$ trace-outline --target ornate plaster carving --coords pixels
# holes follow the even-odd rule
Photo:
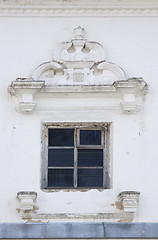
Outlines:
[[[137,16],[142,17],[147,16],[149,17],[158,16],[158,4],[157,0],[121,0],[123,1],[115,0],[111,1],[107,0],[86,0],[88,1],[80,0],[81,1],[73,0],[69,1],[59,0],[29,0],[31,1],[25,0],[18,0],[20,1],[12,0],[4,0],[6,1],[0,0],[0,16],[21,17],[53,17],[78,17],[76,16],[83,17],[115,17],[119,16],[124,17],[124,16],[137,17]]]
[[[110,63],[105,60],[105,55],[103,47],[99,43],[87,41],[84,37],[84,29],[79,27],[75,28],[73,33],[74,35],[71,41],[61,43],[54,52],[53,61],[43,63],[37,67],[30,78],[22,79],[18,78],[15,82],[14,80],[9,88],[10,94],[20,96],[20,102],[17,111],[25,113],[32,113],[36,107],[36,102],[34,99],[37,94],[56,93],[63,94],[68,92],[78,94],[78,93],[87,92],[92,94],[88,96],[94,97],[93,93],[95,93],[95,98],[100,98],[100,93],[107,93],[106,97],[113,97],[118,98],[118,103],[116,107],[126,113],[135,113],[141,109],[140,101],[137,100],[145,92],[147,85],[142,78],[134,78],[126,79],[126,75],[122,69],[114,63]]]
[[[49,62],[41,64],[34,72],[32,75],[32,78],[39,81],[45,81],[46,85],[100,85],[111,84],[118,80],[125,80],[126,78],[124,71],[116,65],[105,61],[105,55],[103,47],[99,43],[95,42],[88,42],[84,37],[84,30],[80,27],[73,30],[74,38],[69,42],[65,42],[61,43],[54,53],[53,60]]]
[[[90,221],[92,220],[97,222],[98,221],[102,220],[104,222],[132,222],[134,219],[137,208],[139,196],[140,192],[130,191],[123,191],[125,192],[121,192],[118,196],[118,201],[120,201],[122,208],[122,209],[113,212],[95,213],[86,214],[68,213],[42,213],[36,212],[37,208],[38,208],[35,204],[37,197],[37,193],[35,192],[18,192],[17,195],[20,205],[20,210],[21,218],[29,222],[29,221],[34,222],[38,221],[42,222],[49,221],[59,221],[63,220],[70,221],[74,220],[83,221],[89,220]]]

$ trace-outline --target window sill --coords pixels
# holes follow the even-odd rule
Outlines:
[[[41,191],[47,192],[51,193],[49,192],[57,192],[61,191],[68,192],[85,192],[93,190],[96,190],[101,192],[105,190],[110,190],[107,188],[102,188],[104,187],[100,188],[102,187],[98,188],[86,188],[80,187],[82,188],[77,187],[79,188],[42,188]]]

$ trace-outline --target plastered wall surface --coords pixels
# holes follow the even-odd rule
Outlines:
[[[0,212],[0,222],[19,222],[23,221],[18,212],[19,204],[16,198],[17,191],[34,191],[38,193],[37,204],[39,208],[39,213],[45,213],[54,214],[61,213],[74,214],[107,213],[120,211],[116,203],[118,194],[122,191],[126,191],[131,190],[140,192],[140,197],[137,212],[134,221],[143,222],[158,222],[157,197],[158,197],[157,184],[157,174],[158,164],[157,160],[158,112],[157,106],[158,98],[157,68],[158,52],[158,29],[157,31],[158,20],[156,17],[130,18],[126,17],[106,18],[27,18],[18,18],[0,17],[0,30],[1,34],[0,41],[1,62],[0,67],[0,142],[1,146],[0,151],[1,155],[0,168],[1,197]],[[31,115],[23,114],[16,112],[15,108],[18,102],[18,98],[9,94],[8,87],[17,77],[29,77],[37,66],[42,63],[51,60],[53,51],[60,42],[69,41],[72,37],[72,32],[74,28],[80,26],[85,29],[85,38],[91,41],[99,42],[105,50],[106,61],[115,63],[123,68],[128,78],[131,77],[141,77],[148,83],[148,91],[143,100],[142,108],[140,112],[136,114],[124,114],[116,110],[92,110],[90,109],[74,111],[70,109],[64,110],[67,104],[71,104],[66,94],[62,98],[54,97],[52,109],[48,111],[37,110]],[[48,192],[40,190],[41,178],[41,149],[42,123],[47,121],[58,122],[111,122],[111,189],[105,189],[104,191],[90,190],[85,192],[79,191],[56,191]],[[89,99],[87,93],[81,98],[71,99],[74,105],[81,101],[88,103]],[[49,105],[51,100],[47,99],[39,100],[45,107]],[[103,107],[106,100],[103,96]]]

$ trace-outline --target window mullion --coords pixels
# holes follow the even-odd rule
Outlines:
[[[44,141],[45,147],[44,151],[45,159],[45,171],[44,176],[45,174],[44,180],[44,184],[46,188],[48,185],[48,128],[45,127],[44,134]]]
[[[104,131],[102,131],[102,139],[104,142],[104,146],[105,146],[103,150],[103,186],[105,189],[107,182],[106,183],[107,180],[107,164],[106,160],[107,162],[106,155],[107,157],[106,153],[107,154],[106,150],[107,146],[106,145],[106,140],[107,130],[106,127]]]
[[[74,132],[74,186],[76,189],[77,185],[77,130],[75,127]]]

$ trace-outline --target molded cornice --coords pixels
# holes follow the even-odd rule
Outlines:
[[[158,17],[158,0],[121,0],[123,1],[115,0],[73,0],[0,0],[0,17],[6,16],[11,17],[71,17]]]

